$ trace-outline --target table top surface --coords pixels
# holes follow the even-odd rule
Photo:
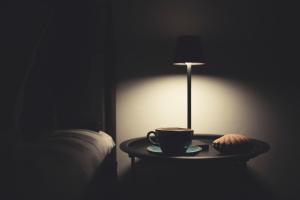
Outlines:
[[[160,159],[167,160],[165,159],[176,160],[191,160],[214,161],[224,160],[228,161],[232,160],[239,161],[247,161],[250,159],[255,157],[268,151],[270,147],[267,143],[259,140],[253,139],[253,144],[252,148],[248,151],[236,153],[226,154],[218,152],[212,145],[212,141],[224,135],[206,134],[195,134],[192,141],[192,145],[199,145],[208,144],[208,150],[203,150],[199,152],[192,155],[188,155],[172,156],[161,154],[156,154],[148,151],[147,148],[150,144],[146,137],[136,138],[124,141],[120,145],[120,149],[128,154],[129,156],[144,159]]]

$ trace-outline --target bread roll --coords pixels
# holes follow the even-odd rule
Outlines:
[[[218,138],[212,142],[213,147],[217,150],[222,153],[236,153],[243,152],[249,150],[252,146],[252,139],[250,139],[250,138],[240,134],[227,134],[223,136],[219,138]]]

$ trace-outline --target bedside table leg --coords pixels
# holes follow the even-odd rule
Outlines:
[[[135,183],[136,181],[136,168],[135,157],[133,156],[129,156],[131,159],[131,174],[132,182]]]

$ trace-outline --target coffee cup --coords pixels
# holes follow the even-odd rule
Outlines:
[[[184,154],[189,146],[191,145],[193,135],[194,131],[192,129],[184,128],[170,127],[168,128],[158,128],[154,130],[156,131],[151,131],[147,133],[147,138],[149,142],[153,145],[160,146],[161,149],[164,154]]]

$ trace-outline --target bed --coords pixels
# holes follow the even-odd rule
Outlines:
[[[110,199],[114,199],[114,190],[116,178],[114,157],[115,149],[115,144],[111,136],[102,131],[98,132],[80,129],[55,130],[51,135],[41,140],[37,143],[31,144],[24,144],[15,150],[16,163],[17,199],[50,200],[56,199],[58,200],[95,199],[99,198]]]

